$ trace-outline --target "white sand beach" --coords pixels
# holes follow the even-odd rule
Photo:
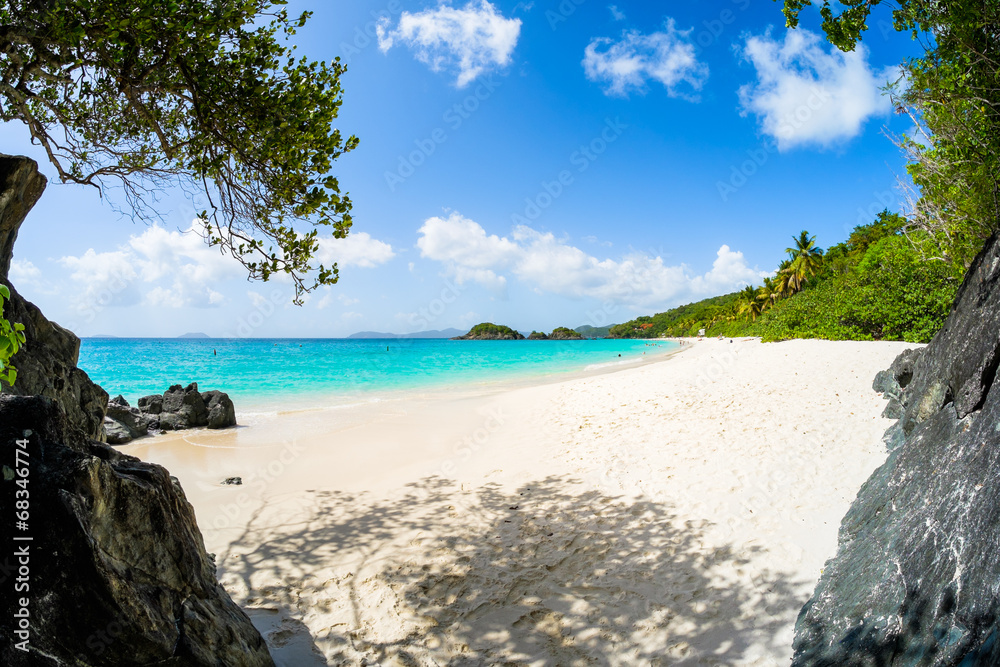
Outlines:
[[[879,416],[885,404],[871,389],[872,377],[911,344],[803,341],[780,342],[701,340],[666,360],[600,375],[474,395],[424,395],[347,408],[255,417],[251,426],[222,432],[194,431],[142,440],[121,451],[165,465],[183,483],[227,591],[251,614],[281,665],[784,665],[789,662],[794,621],[836,545],[838,524],[863,482],[886,457],[880,436],[891,423]],[[242,476],[242,486],[220,484],[230,476]]]

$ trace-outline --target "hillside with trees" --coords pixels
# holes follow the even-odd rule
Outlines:
[[[740,292],[708,299],[612,327],[611,338],[649,338],[665,336],[693,336],[702,328],[710,336],[761,336],[766,342],[794,338],[819,338],[835,340],[900,340],[926,343],[942,326],[967,266],[964,262],[928,256],[925,249],[930,241],[928,233],[901,216],[885,210],[872,223],[855,228],[847,240],[824,251],[810,234],[803,230],[786,250],[788,256],[760,286],[748,286]]]

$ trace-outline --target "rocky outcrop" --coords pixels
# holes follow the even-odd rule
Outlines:
[[[516,330],[504,325],[497,325],[489,322],[476,325],[465,335],[452,338],[452,340],[525,340],[524,336]]]
[[[875,383],[891,399],[887,411],[900,419],[885,436],[892,450],[886,461],[864,485],[841,525],[838,554],[827,565],[813,596],[800,613],[796,629],[794,665],[967,666],[1000,665],[1000,431],[1000,391],[995,380],[1000,357],[1000,243],[994,235],[969,270],[945,326],[923,351],[905,353]]]
[[[542,332],[532,331],[526,340],[549,340],[549,336]]]
[[[548,337],[551,340],[582,340],[583,336],[579,333],[571,329],[564,327],[556,327]]]
[[[41,195],[46,185],[46,179],[38,171],[36,162],[27,158],[0,155],[0,281],[11,289],[11,301],[5,307],[5,318],[25,325],[26,343],[12,360],[18,371],[15,387],[3,386],[1,392],[18,395],[42,395],[53,399],[65,410],[69,427],[83,437],[104,441],[103,425],[108,394],[91,381],[85,372],[77,368],[80,341],[73,333],[46,319],[37,307],[23,298],[8,280],[14,245],[21,225],[29,211]]]
[[[163,394],[143,397],[138,400],[138,410],[145,418],[149,428],[163,430],[179,430],[202,427],[218,429],[236,425],[235,407],[227,394],[219,391],[199,392],[197,383],[192,383],[186,387],[179,385],[172,386]]]
[[[192,509],[178,483],[163,468],[121,454],[109,446],[81,438],[54,401],[43,397],[0,396],[0,446],[5,464],[16,466],[18,440],[24,441],[30,493],[30,517],[25,528],[15,526],[14,505],[17,475],[3,475],[0,512],[4,536],[31,536],[31,542],[8,542],[8,549],[26,548],[30,588],[22,594],[5,593],[0,599],[4,621],[0,622],[0,663],[14,667],[26,665],[52,667],[98,665],[107,667],[147,665],[268,667],[273,664],[265,643],[246,615],[217,582],[214,564],[206,552]],[[15,648],[24,638],[11,623],[22,608],[28,609],[28,654]]]
[[[113,445],[124,444],[134,439],[148,434],[149,426],[147,417],[140,412],[138,408],[131,407],[128,402],[123,396],[119,395],[109,401],[105,421],[105,430],[108,443]]]

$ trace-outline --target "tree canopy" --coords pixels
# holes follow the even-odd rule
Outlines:
[[[318,246],[318,228],[329,227],[334,238],[344,238],[351,225],[351,202],[330,172],[335,160],[358,145],[356,136],[344,137],[333,124],[343,99],[340,78],[345,69],[338,59],[328,64],[297,57],[288,39],[307,22],[309,12],[290,19],[281,0],[0,0],[0,120],[25,122],[35,143],[43,148],[62,181],[122,190],[128,206],[141,217],[154,213],[156,189],[175,183],[203,201],[204,238],[244,264],[253,279],[265,280],[284,272],[294,281],[297,304],[308,291],[337,281],[337,266],[312,265]]]

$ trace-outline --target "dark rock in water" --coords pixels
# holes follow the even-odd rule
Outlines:
[[[37,307],[23,298],[8,279],[14,244],[24,219],[41,195],[46,185],[46,179],[38,171],[36,163],[31,159],[0,154],[0,282],[10,288],[11,298],[5,309],[5,318],[25,325],[26,343],[12,360],[19,373],[14,387],[3,386],[2,393],[21,395],[43,395],[55,400],[66,413],[69,427],[87,438],[103,441],[105,409],[108,397],[105,391],[91,381],[85,372],[77,368],[80,341],[73,333],[46,319]]]
[[[143,397],[138,400],[138,410],[145,417],[149,429],[176,430],[203,427],[218,429],[236,425],[235,407],[228,395],[219,391],[199,392],[197,383],[192,383],[186,387],[179,385],[172,385],[162,396],[154,395]]]
[[[228,485],[242,485],[242,478],[237,476],[238,477],[232,477],[226,478],[223,482],[223,484]]]
[[[30,591],[26,592],[30,621],[28,654],[15,648],[21,640],[11,622],[20,608],[19,596],[10,589],[0,597],[4,621],[0,625],[0,664],[15,667],[41,665],[48,667],[160,665],[269,667],[274,664],[263,640],[248,618],[218,583],[192,510],[178,482],[163,468],[121,454],[109,446],[81,438],[54,401],[43,397],[0,396],[0,443],[4,461],[13,466],[17,440],[25,438],[30,487],[29,543],[9,542],[9,553],[23,546],[30,553]],[[15,481],[0,481],[0,512],[4,536],[15,536]]]
[[[965,666],[1000,665],[1000,389],[995,381],[1000,354],[1000,244],[996,235],[988,241],[967,274],[945,326],[921,353],[905,353],[875,382],[896,404],[901,419],[885,436],[897,446],[864,486],[841,524],[838,554],[827,565],[813,596],[801,611],[796,628],[794,665]]]
[[[215,390],[211,391],[203,392],[201,396],[206,406],[207,411],[206,426],[210,429],[217,429],[224,428],[236,425],[235,406],[226,393]]]

